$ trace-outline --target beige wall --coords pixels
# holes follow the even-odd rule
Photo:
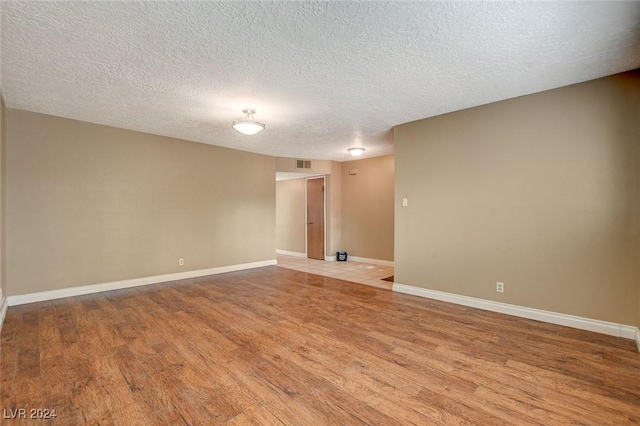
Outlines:
[[[2,307],[3,299],[7,296],[6,279],[6,257],[5,252],[6,242],[5,211],[5,184],[6,180],[5,175],[6,169],[5,164],[6,142],[6,129],[5,122],[6,112],[4,100],[0,92],[0,286],[2,298],[0,296],[0,310]]]
[[[306,179],[295,179],[291,180],[285,180],[276,182],[276,249],[302,253],[306,253],[306,239],[305,235],[306,229],[305,221]]]
[[[373,259],[394,261],[394,156],[385,156],[342,163],[342,245],[349,255]]]
[[[342,189],[341,168],[342,164],[331,160],[331,173],[327,177],[327,181],[325,184],[329,189],[327,196],[327,245],[326,256],[335,256],[337,251],[342,251],[342,216],[341,193]]]
[[[276,171],[279,172],[313,173],[327,175],[332,173],[333,163],[340,164],[329,160],[311,160],[311,169],[296,169],[296,159],[304,160],[308,160],[310,159],[298,158],[276,157]]]
[[[396,182],[395,249],[396,281],[404,284],[625,324],[640,325],[640,141],[638,113],[640,109],[640,78],[638,72],[624,74],[461,111],[395,127]],[[505,294],[498,294],[495,290],[497,280],[505,283]],[[401,197],[409,197],[409,207],[400,207]]]
[[[17,110],[7,109],[7,193],[7,292],[13,295],[274,259],[275,255],[275,158],[266,156]],[[185,258],[185,266],[178,266],[178,258]]]

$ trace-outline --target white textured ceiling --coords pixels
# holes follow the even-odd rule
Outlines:
[[[1,1],[1,86],[6,106],[277,156],[348,161],[347,148],[360,144],[367,149],[364,157],[393,153],[393,125],[604,76],[640,67],[640,2],[265,2],[41,2]],[[254,136],[240,135],[229,126],[247,106],[257,108],[255,119],[266,123],[266,131]]]

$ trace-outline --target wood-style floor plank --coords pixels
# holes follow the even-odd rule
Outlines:
[[[5,414],[17,409],[56,409],[57,418],[47,421],[2,418],[2,424],[101,425],[314,425],[337,424],[432,425],[613,425],[640,424],[640,357],[632,341],[385,291],[381,289],[277,267],[269,267],[196,279],[114,291],[9,308],[0,339],[0,404]]]

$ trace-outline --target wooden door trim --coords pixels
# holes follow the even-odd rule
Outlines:
[[[327,194],[326,175],[322,176],[314,176],[305,178],[305,254],[308,259],[308,234],[306,224],[308,221],[307,213],[308,215],[308,207],[307,194],[308,190],[307,181],[313,179],[323,179],[324,190],[323,193],[323,219],[324,223],[323,230],[323,246],[324,260],[327,260],[327,248],[326,244],[327,222],[326,220],[327,212],[326,206]]]

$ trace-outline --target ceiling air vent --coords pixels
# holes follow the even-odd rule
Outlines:
[[[307,160],[296,160],[296,168],[299,169],[311,169],[311,161]]]

